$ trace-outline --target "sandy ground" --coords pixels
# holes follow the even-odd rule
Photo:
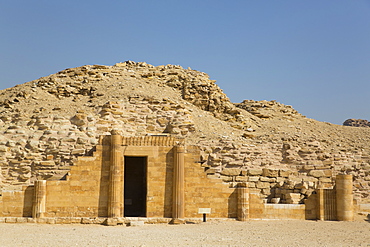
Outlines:
[[[370,246],[370,221],[342,222],[332,222],[285,220],[263,220],[243,222],[234,221],[222,222],[209,222],[196,224],[174,225],[148,225],[132,227],[118,226],[86,225],[59,225],[37,224],[0,224],[0,246]]]

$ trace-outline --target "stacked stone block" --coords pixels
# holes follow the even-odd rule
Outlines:
[[[368,150],[355,147],[354,143],[364,137],[347,140],[348,145],[342,146],[333,141],[335,147],[329,145],[330,140],[320,140],[314,133],[308,137],[301,133],[304,127],[292,122],[304,118],[292,108],[274,101],[246,101],[236,105],[232,104],[219,87],[204,73],[174,65],[156,66],[128,61],[114,66],[96,65],[64,70],[54,75],[48,76],[14,88],[3,90],[0,94],[7,96],[0,103],[0,187],[9,190],[21,191],[23,185],[33,184],[35,180],[57,180],[64,179],[79,156],[91,155],[97,144],[100,135],[105,135],[114,128],[120,129],[120,134],[129,137],[162,134],[185,138],[201,135],[197,131],[188,103],[212,114],[205,115],[204,122],[211,115],[228,123],[238,137],[221,137],[217,140],[209,140],[205,137],[196,143],[201,150],[201,168],[209,178],[221,179],[233,188],[243,181],[251,189],[255,189],[269,202],[287,203],[291,194],[300,194],[299,204],[312,195],[313,189],[333,187],[333,177],[339,174],[349,174],[353,176],[354,194],[355,199],[364,203],[370,203],[370,160]],[[158,95],[151,97],[133,91],[131,95],[116,95],[109,90],[102,90],[102,86],[112,87],[114,91],[130,86],[130,77],[146,85],[156,85],[160,89],[169,87],[179,94],[184,101],[178,101]],[[263,121],[269,121],[275,118],[286,119],[296,131],[294,134],[278,133],[278,128],[267,134],[259,135],[258,128],[263,128]],[[63,102],[75,102],[76,109],[62,110]],[[33,103],[36,107],[29,113],[22,110],[19,106]],[[46,99],[51,98],[60,105],[55,106]],[[238,130],[245,131],[242,136]],[[308,119],[306,124],[313,124]],[[117,79],[114,83],[109,79]]]

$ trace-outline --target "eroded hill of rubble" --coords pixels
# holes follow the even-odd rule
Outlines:
[[[0,187],[10,189],[22,185],[32,184],[36,179],[63,179],[78,156],[90,154],[96,144],[100,135],[109,135],[112,129],[118,129],[123,136],[140,136],[164,133],[184,139],[187,145],[197,145],[201,149],[204,170],[209,177],[221,179],[233,186],[240,182],[246,182],[250,188],[258,190],[269,199],[277,197],[289,202],[288,193],[300,193],[300,201],[304,200],[316,188],[333,186],[333,176],[340,173],[353,174],[356,200],[370,201],[370,129],[344,126],[321,122],[304,117],[291,107],[272,101],[259,101],[247,100],[234,105],[229,99],[207,74],[175,65],[156,66],[129,61],[112,66],[91,65],[67,69],[46,77],[0,91]]]
[[[348,119],[342,124],[345,126],[362,127],[370,127],[370,122],[368,120],[358,119]]]

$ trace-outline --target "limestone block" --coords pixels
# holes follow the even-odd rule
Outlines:
[[[16,130],[14,129],[9,129],[11,128],[8,129],[3,133],[8,134],[15,134],[16,132]]]
[[[261,169],[248,169],[248,175],[251,176],[261,176],[263,174],[263,170]]]
[[[5,219],[5,223],[16,223],[17,221],[17,217],[6,217]]]
[[[302,189],[301,189],[300,193],[307,196],[308,198],[315,190],[312,188],[306,189],[304,188]]]
[[[55,162],[53,161],[49,161],[51,160],[47,161],[41,161],[40,160],[39,165],[46,167],[51,167],[55,166]]]
[[[313,182],[317,182],[318,180],[318,178],[312,177],[304,177],[303,180],[305,182],[310,182],[308,183]]]
[[[290,180],[286,180],[288,181],[285,181],[284,185],[282,187],[285,189],[293,190],[294,188],[296,183]]]
[[[224,168],[221,173],[222,175],[229,176],[236,176],[240,175],[241,169],[239,168]]]
[[[231,176],[222,176],[221,174],[220,178],[225,182],[232,182],[233,181],[233,177]]]
[[[212,161],[208,162],[210,166],[215,167],[221,166],[223,164],[221,163],[223,162],[219,161],[215,160],[217,161]]]
[[[7,141],[6,146],[8,147],[12,147],[16,146],[16,142],[12,140],[8,140],[10,141]]]
[[[74,137],[66,137],[64,138],[63,138],[59,141],[64,142],[76,142],[77,139]]]
[[[71,154],[74,155],[84,155],[85,153],[85,149],[75,149],[71,151]]]
[[[228,165],[233,166],[242,166],[244,162],[242,161],[244,160],[236,160],[229,162]]]
[[[210,168],[206,170],[207,175],[210,174],[220,173],[221,172],[221,168]]]
[[[16,141],[16,145],[20,145],[23,146],[28,142],[24,139],[19,139],[21,140]]]
[[[23,182],[24,182],[30,179],[31,177],[31,173],[26,173],[28,174],[20,174],[18,177],[18,181]]]
[[[306,183],[300,182],[302,183],[297,183],[294,185],[294,189],[299,189],[299,190],[303,189],[307,189]]]
[[[219,162],[220,159],[218,154],[214,153],[210,153],[209,156],[208,156],[210,160],[218,160]],[[209,154],[209,150],[205,150],[207,154],[208,152]]]
[[[261,194],[266,195],[264,196],[269,196],[271,193],[271,189],[269,188],[263,188],[265,189],[261,189]]]
[[[16,223],[27,223],[27,221],[28,223],[27,218],[23,217],[18,217],[16,221],[18,222]]]
[[[271,198],[271,203],[276,204],[278,204],[280,202],[281,198],[279,197],[275,198]]]
[[[315,167],[316,166],[312,165],[305,164],[303,167],[303,169],[309,171],[315,169]]]
[[[317,147],[315,148],[320,147],[320,142],[318,141],[314,141],[310,142],[305,143],[310,147]]]
[[[263,176],[268,177],[276,177],[274,178],[278,177],[279,171],[280,170],[272,169],[264,168],[263,171]]]
[[[220,177],[220,175],[218,174],[213,174],[211,175],[207,175],[207,178],[212,179],[219,179]]]
[[[251,182],[255,182],[259,181],[259,178],[261,177],[255,176],[250,176],[249,178],[248,176],[248,181]]]
[[[276,178],[262,177],[261,176],[259,180],[262,182],[267,182],[272,183],[276,182]]]
[[[236,179],[234,179],[238,182],[248,182],[249,180],[249,178],[245,176],[236,176]]]
[[[93,224],[94,223],[94,219],[90,218],[84,218],[86,217],[82,218],[81,219],[81,224]]]
[[[330,159],[326,160],[325,160],[322,162],[324,166],[330,166],[334,164],[334,161]]]
[[[279,172],[279,176],[281,177],[285,177],[285,178],[289,177],[289,176],[291,173],[292,172],[288,170],[284,170],[280,169]]]
[[[49,224],[55,224],[56,223],[56,219],[54,218],[47,218],[46,223]]]
[[[137,226],[135,227],[139,226],[143,226],[144,225],[144,221],[137,220],[133,220],[129,222],[129,226],[135,226],[133,227]]]
[[[362,165],[362,169],[366,171],[370,171],[370,164],[365,163]]]
[[[256,183],[254,182],[248,182],[248,188],[256,188]]]
[[[306,154],[311,154],[315,152],[314,150],[305,148],[303,148],[299,150],[299,154],[301,155]]]
[[[332,170],[328,169],[326,170],[324,170],[324,175],[327,177],[332,177],[333,173],[332,175]]]
[[[299,193],[288,193],[286,194],[285,195],[285,202],[289,204],[299,204],[299,203],[301,199],[301,194]]]
[[[326,177],[326,175],[323,170],[311,170],[308,174],[308,176],[312,176],[316,178],[325,177]]]
[[[27,223],[37,223],[37,219],[35,218],[27,218]]]
[[[266,182],[263,182],[259,181],[256,183],[256,187],[260,189],[263,189],[270,188],[270,183]]]
[[[78,137],[77,140],[77,144],[85,144],[89,143],[89,139],[87,138],[82,137]]]
[[[319,180],[320,182],[327,183],[331,183],[332,181],[332,179],[327,177],[320,177]]]

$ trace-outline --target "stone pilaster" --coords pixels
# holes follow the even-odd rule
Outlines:
[[[353,221],[354,217],[353,206],[353,193],[352,189],[353,185],[352,179],[352,175],[337,175],[336,180],[336,193],[337,215],[337,220],[342,221]]]
[[[245,187],[239,187],[238,189],[237,187],[238,203],[238,207],[237,216],[239,221],[247,221],[249,218],[249,188]]]
[[[43,218],[44,216],[45,211],[46,207],[46,180],[36,180],[34,184],[34,193],[33,200],[32,217],[35,218]]]
[[[182,221],[179,219],[184,218],[184,178],[185,160],[184,162],[185,147],[183,146],[175,146],[174,149],[174,164],[173,187],[173,199],[172,216],[173,220],[170,222],[174,224],[178,224]]]
[[[317,189],[317,206],[316,210],[317,214],[317,219],[320,220],[325,220],[325,216],[324,215],[325,211],[324,200],[324,189]]]
[[[111,140],[111,146],[110,169],[109,184],[108,213],[108,217],[113,218],[122,217],[123,213],[123,155],[121,149],[122,142],[122,138],[116,131],[112,131]]]

